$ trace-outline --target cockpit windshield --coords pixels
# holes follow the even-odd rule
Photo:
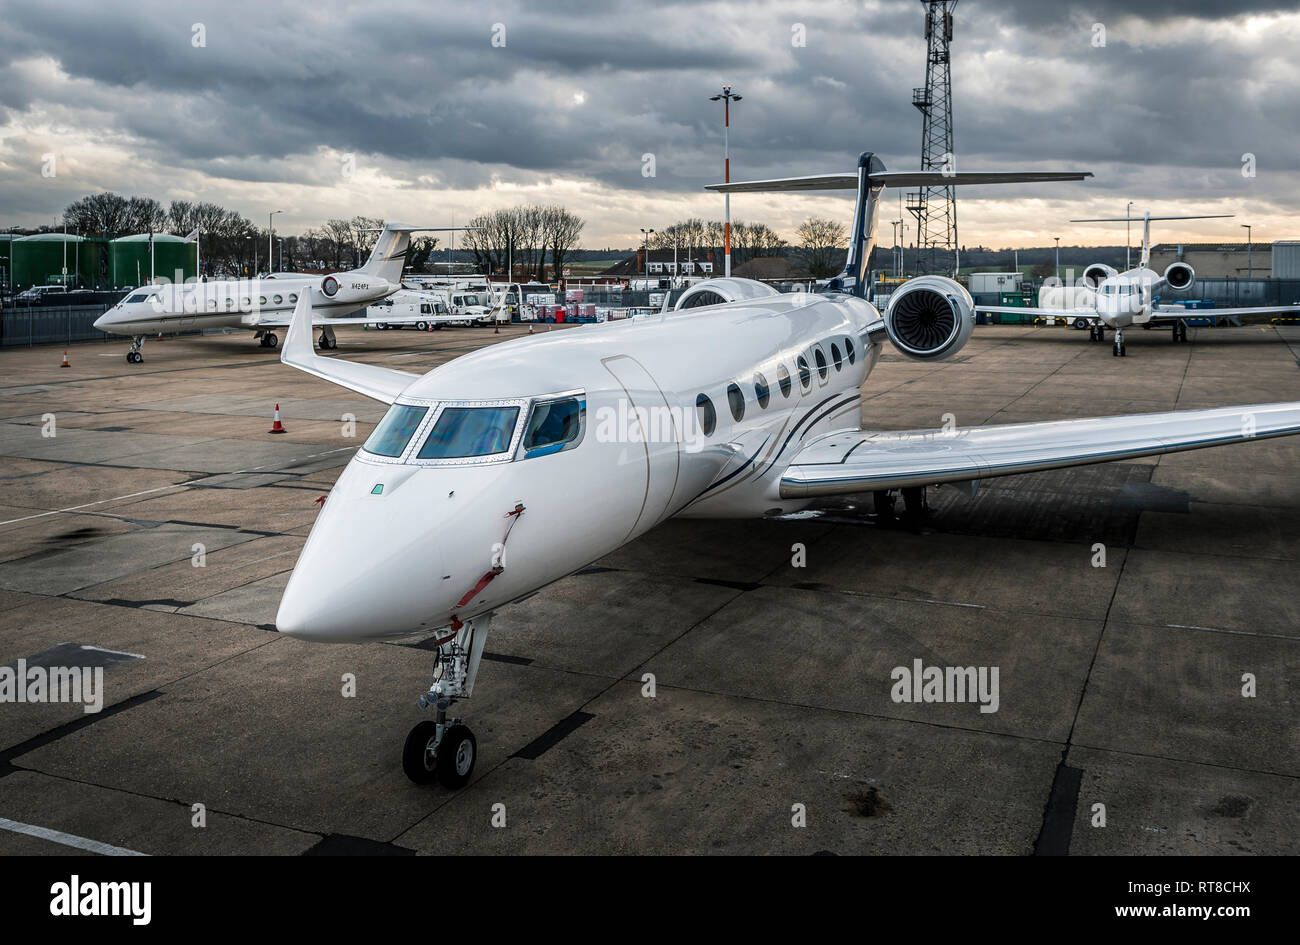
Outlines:
[[[144,302],[150,298],[150,293],[145,292],[143,293],[137,293],[128,297],[125,301],[125,304],[134,304]]]
[[[368,452],[385,457],[397,457],[402,455],[412,437],[430,408],[397,404],[393,404],[362,447]]]
[[[447,459],[485,456],[504,452],[509,449],[519,412],[519,406],[495,407],[444,407],[417,456],[418,459]]]

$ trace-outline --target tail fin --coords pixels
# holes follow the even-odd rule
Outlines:
[[[1143,222],[1142,248],[1140,264],[1140,268],[1149,268],[1149,262],[1151,249],[1158,245],[1150,241],[1150,222],[1155,221],[1230,218],[1234,214],[1196,215],[1153,216],[1148,211],[1140,217],[1089,218],[1072,220],[1068,222]]]
[[[859,157],[857,173],[835,174],[709,185],[706,189],[722,193],[808,191],[843,189],[857,189],[857,197],[851,239],[844,272],[830,283],[830,288],[864,297],[868,288],[867,266],[875,241],[878,202],[881,191],[887,186],[906,186],[929,187],[1025,182],[1076,181],[1092,177],[1091,172],[954,172],[927,170],[889,172],[873,152],[863,152]]]
[[[410,235],[414,232],[449,231],[475,229],[479,227],[430,227],[396,223],[385,223],[368,259],[356,272],[377,276],[393,284],[400,284],[404,265],[410,245]]]

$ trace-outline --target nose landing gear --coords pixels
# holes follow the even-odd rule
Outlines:
[[[1113,356],[1120,357],[1126,356],[1126,347],[1123,340],[1123,329],[1117,329],[1115,335],[1113,349]]]
[[[1184,343],[1187,339],[1187,331],[1186,324],[1180,320],[1175,322],[1172,327],[1172,341],[1175,343]]]
[[[143,359],[141,349],[145,339],[145,335],[135,335],[126,357],[127,363],[135,364],[142,363]]]
[[[475,736],[459,718],[448,718],[447,712],[457,701],[471,696],[492,615],[488,613],[461,623],[457,618],[452,625],[452,633],[439,641],[435,659],[435,681],[419,700],[420,708],[436,707],[436,721],[425,720],[417,724],[408,734],[403,751],[403,768],[408,777],[417,784],[428,784],[436,779],[447,788],[457,789],[469,783],[477,758],[477,746]]]

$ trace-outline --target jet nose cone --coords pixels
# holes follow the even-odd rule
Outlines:
[[[106,313],[97,318],[92,324],[94,328],[101,330],[106,330],[107,326],[108,314]]]
[[[276,617],[276,629],[287,635],[320,642],[358,642],[421,632],[443,625],[449,617],[451,582],[443,582],[438,522],[428,517],[422,497],[414,490],[393,487],[396,470],[349,469],[326,501],[285,589]],[[372,494],[371,480],[378,474],[388,480],[388,494]]]

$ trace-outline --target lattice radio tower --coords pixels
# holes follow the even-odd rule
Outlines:
[[[921,0],[926,14],[927,63],[925,87],[913,89],[913,104],[923,115],[921,169],[943,170],[954,158],[950,57],[949,47],[952,39],[953,13],[957,0]],[[957,242],[957,219],[954,187],[927,187],[907,194],[907,208],[917,219],[918,264],[922,271],[935,272],[954,269],[956,260]]]

